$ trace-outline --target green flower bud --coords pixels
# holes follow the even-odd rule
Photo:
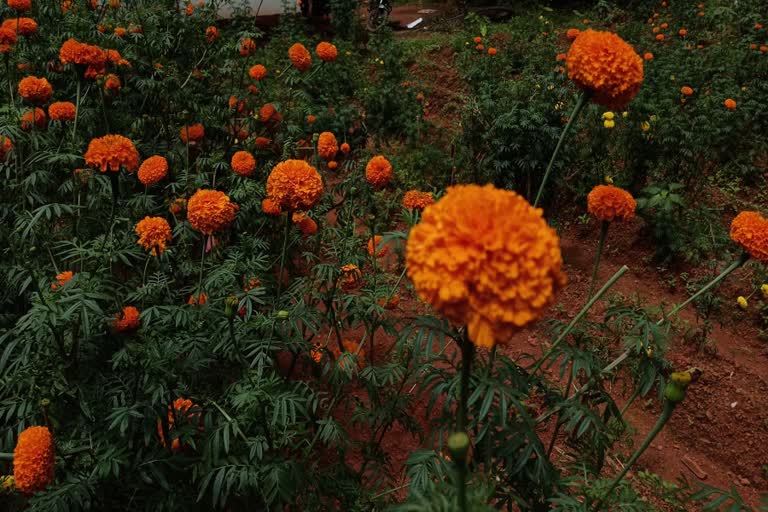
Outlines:
[[[281,310],[276,313],[276,317],[279,319],[283,319],[284,320],[289,318],[290,314],[288,311],[284,310]]]
[[[681,402],[685,397],[687,388],[693,379],[691,373],[686,371],[687,372],[676,372],[671,375],[668,383],[665,389],[665,398],[669,401],[675,404]]]
[[[457,432],[450,435],[447,441],[448,450],[455,461],[465,461],[470,444],[469,436],[464,432]]]
[[[237,298],[238,297],[230,296],[225,299],[225,316],[228,318],[233,318],[237,309],[239,302]]]

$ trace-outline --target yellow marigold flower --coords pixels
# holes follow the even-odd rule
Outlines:
[[[320,42],[316,47],[315,51],[317,55],[322,61],[327,62],[331,62],[336,60],[337,56],[337,48],[333,44],[326,42]]]
[[[228,228],[232,223],[238,210],[238,206],[230,201],[230,197],[221,191],[200,189],[189,200],[187,206],[187,216],[189,221],[193,228],[207,235],[222,231]]]
[[[768,299],[768,284],[762,284],[761,288],[760,289],[763,296],[763,298]]]
[[[614,114],[612,111],[608,111],[602,114],[602,119],[607,120],[614,120],[615,115]]]
[[[121,167],[130,172],[134,172],[137,168],[139,164],[139,154],[135,146],[131,140],[121,135],[106,135],[106,136],[94,139],[91,141],[85,154],[85,161],[88,166],[99,168],[102,173],[108,171],[119,172]]]
[[[322,178],[316,169],[303,160],[287,160],[277,164],[272,170],[267,180],[267,195],[283,209],[292,210],[309,210],[320,200],[323,190]]]
[[[609,221],[618,220],[627,221],[634,218],[637,205],[630,193],[620,188],[610,185],[597,185],[588,195],[588,211],[597,218],[602,221]]]
[[[650,131],[651,126],[649,122],[645,121],[641,123],[641,129],[643,132],[647,132]]]
[[[143,185],[148,186],[154,185],[166,177],[169,168],[166,158],[156,155],[146,159],[139,168],[137,175],[139,180]]]
[[[47,427],[39,426],[33,426],[26,429],[20,434],[15,448],[13,461],[15,485],[18,490],[27,495],[43,490],[54,481],[55,458],[53,437]]]
[[[167,247],[167,243],[172,240],[172,232],[169,224],[163,217],[151,217],[147,216],[135,225],[135,231],[139,238],[137,243],[146,250],[151,251],[152,255],[157,256],[163,253]]]
[[[428,206],[435,203],[432,192],[424,192],[416,190],[411,190],[406,192],[403,198],[402,205],[407,209],[422,211]]]
[[[643,61],[633,48],[616,34],[588,29],[580,33],[571,46],[567,54],[566,60],[569,76],[577,85],[591,94],[591,100],[595,103],[616,110],[621,110],[636,96],[643,81]]]
[[[608,129],[613,129],[615,126],[615,121],[611,120],[605,120],[603,123],[605,128]]]
[[[386,187],[391,180],[393,175],[392,165],[384,156],[378,155],[371,158],[366,167],[366,180],[375,188],[381,188]]]
[[[252,154],[246,151],[238,151],[231,157],[231,166],[234,172],[239,175],[245,177],[250,176],[254,173],[256,166],[256,161]]]
[[[470,339],[477,345],[488,348],[506,341],[518,330],[541,316],[554,297],[555,291],[565,283],[558,236],[542,217],[542,210],[534,208],[515,192],[498,189],[492,186],[463,185],[449,188],[447,194],[424,212],[423,220],[411,230],[406,253],[408,275],[412,279],[419,297],[456,324],[467,325]]]
[[[319,136],[317,144],[317,148],[318,154],[323,160],[328,161],[334,160],[335,157],[339,150],[337,140],[332,132],[322,132]]]
[[[768,263],[768,220],[763,217],[758,212],[752,211],[745,211],[738,214],[731,223],[730,234],[731,239],[740,245],[751,256],[764,263]]]
[[[740,295],[737,299],[737,303],[738,305],[742,310],[746,310],[748,307],[748,302],[746,298]]]
[[[0,476],[0,493],[5,494],[12,494],[16,489],[14,476],[10,475]]]
[[[65,271],[56,275],[56,281],[50,285],[51,290],[57,290],[67,284],[71,280],[75,273],[71,271]]]
[[[292,64],[295,68],[301,71],[306,71],[311,65],[311,55],[305,46],[300,43],[296,43],[288,49],[288,54]]]

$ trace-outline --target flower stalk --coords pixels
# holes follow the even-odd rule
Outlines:
[[[600,232],[594,266],[589,289],[587,296],[588,298],[592,296],[596,282],[601,258],[605,240],[610,226],[610,222],[604,220],[601,224]]]

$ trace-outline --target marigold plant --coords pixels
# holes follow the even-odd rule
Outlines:
[[[56,281],[51,283],[50,288],[55,291],[59,289],[65,285],[72,279],[74,275],[74,271],[65,271],[56,275]]]
[[[202,420],[199,406],[188,399],[178,398],[172,404],[168,406],[167,427],[167,432],[170,434],[181,425],[185,424],[198,425],[198,429],[202,431],[202,426],[199,425]],[[163,447],[167,446],[162,420],[158,418],[157,427],[158,436]],[[172,439],[170,447],[171,451],[175,453],[182,451],[183,447],[181,440],[177,437]]]
[[[33,426],[26,429],[20,434],[14,451],[13,468],[16,488],[21,492],[29,495],[43,490],[53,482],[55,469],[55,454],[53,437],[47,427],[40,426]]]

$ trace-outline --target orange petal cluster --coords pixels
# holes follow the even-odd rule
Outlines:
[[[8,53],[13,49],[13,45],[17,44],[17,35],[15,30],[0,27],[0,53]]]
[[[164,252],[168,244],[172,239],[172,232],[169,224],[163,217],[151,217],[147,216],[135,225],[135,232],[139,237],[137,243],[146,250],[151,251],[151,255],[158,256]]]
[[[203,124],[198,123],[191,125],[182,127],[180,131],[180,140],[184,143],[195,143],[199,142],[204,138],[205,134],[205,130]]]
[[[267,195],[283,209],[292,210],[309,210],[320,200],[323,190],[322,179],[316,168],[301,160],[287,160],[277,164],[272,170],[267,180]]]
[[[616,110],[623,110],[637,94],[643,81],[643,60],[632,47],[617,35],[609,32],[595,31],[590,29],[580,33],[567,53],[566,60],[569,76],[578,86],[591,94],[591,100],[595,103]]]
[[[375,188],[382,188],[387,186],[391,180],[393,175],[392,164],[383,156],[379,155],[374,157],[366,164],[366,180]]]
[[[74,121],[76,114],[76,108],[74,104],[70,102],[55,102],[48,106],[48,115],[51,120],[65,122]]]
[[[334,159],[339,149],[337,140],[332,132],[322,132],[319,136],[317,146],[318,155],[325,161],[330,161]]]
[[[0,135],[0,162],[4,162],[9,152],[13,150],[14,145],[11,139],[4,135]]]
[[[250,38],[245,38],[241,40],[239,47],[239,53],[243,56],[248,56],[252,54],[256,49],[256,44],[254,40]]]
[[[425,211],[422,221],[411,230],[406,253],[407,272],[414,284],[419,297],[456,324],[467,325],[470,338],[475,345],[489,348],[506,341],[519,329],[541,317],[552,300],[557,289],[565,284],[558,236],[542,217],[542,210],[534,208],[515,192],[498,189],[492,186],[463,185],[449,188],[446,195]]]
[[[41,105],[47,103],[51,98],[53,94],[53,90],[51,85],[46,78],[38,78],[33,76],[29,76],[21,80],[18,85],[18,92],[20,96],[28,102],[35,105]]]
[[[112,325],[112,332],[116,334],[133,332],[140,327],[140,314],[137,308],[133,306],[125,306],[123,310],[115,314],[115,318]]]
[[[31,10],[31,4],[32,4],[31,0],[7,0],[8,7],[15,10],[20,12],[27,11]]]
[[[258,81],[264,79],[267,74],[267,70],[265,66],[260,64],[256,64],[249,69],[249,77],[254,80]]]
[[[38,29],[38,24],[34,19],[26,17],[20,18],[13,18],[5,20],[0,27],[0,28],[13,30],[17,35],[28,36],[35,34]]]
[[[275,216],[280,215],[282,212],[280,205],[276,203],[276,202],[269,198],[265,198],[262,202],[262,212],[268,215]]]
[[[304,212],[294,212],[292,216],[292,220],[299,228],[303,235],[307,236],[311,236],[317,233],[318,227],[315,221],[311,218]]]
[[[221,191],[201,189],[196,192],[189,200],[187,206],[187,216],[189,221],[193,228],[207,235],[222,231],[228,228],[234,220],[238,207],[236,204],[232,203],[229,197]]]
[[[48,428],[41,426],[33,426],[27,428],[20,434],[14,451],[13,468],[16,488],[24,494],[29,495],[43,490],[54,481],[55,455],[53,438]]]
[[[207,42],[210,43],[216,42],[220,38],[219,32],[217,27],[213,26],[208,26],[205,31],[205,37]]]
[[[336,60],[338,54],[336,46],[330,43],[326,42],[320,42],[316,47],[315,52],[320,59],[325,62],[331,62]]]
[[[188,399],[178,398],[168,408],[167,432],[171,434],[172,430],[178,425],[187,424],[198,424],[198,430],[202,430],[201,424],[202,419],[199,406]],[[157,428],[159,438],[162,446],[166,446],[166,442],[161,419],[158,419]],[[171,441],[171,451],[178,454],[182,449],[182,444],[180,438],[176,438]]]
[[[338,282],[342,289],[347,292],[358,288],[362,282],[362,274],[359,268],[353,264],[346,264],[341,267],[341,274]]]
[[[38,128],[44,128],[47,123],[47,117],[44,110],[36,107],[24,113],[21,118],[21,126],[23,130],[28,131],[34,126]]]
[[[50,288],[55,291],[62,287],[71,280],[74,275],[74,271],[65,271],[56,275],[56,282],[51,283]]]
[[[201,306],[207,303],[208,297],[205,292],[198,292],[200,293],[190,295],[188,302],[189,305],[194,305]]]
[[[146,186],[150,186],[156,184],[166,177],[169,168],[167,159],[158,155],[147,158],[141,165],[138,171],[138,178],[141,183]]]
[[[360,344],[351,340],[343,340],[342,343],[346,353],[342,355],[341,351],[336,344],[333,345],[332,352],[336,361],[341,369],[347,372],[350,372],[354,370],[353,356],[356,361],[356,365],[358,370],[365,368],[365,350],[360,348]]]
[[[422,211],[428,206],[435,203],[433,193],[415,190],[411,190],[406,192],[403,198],[402,205],[408,209]]]
[[[90,167],[97,167],[102,172],[112,171],[119,172],[121,167],[130,172],[134,172],[138,167],[140,158],[137,150],[133,142],[129,139],[121,135],[107,135],[103,137],[96,138],[91,141],[85,154],[85,158],[86,164]]]
[[[764,263],[768,263],[768,219],[764,218],[761,214],[755,211],[743,211],[736,216],[731,223],[730,232],[731,239],[740,245],[752,257]]]
[[[295,68],[301,71],[306,71],[311,65],[311,55],[305,46],[300,43],[296,43],[288,49],[288,54],[292,64]]]
[[[620,188],[610,185],[598,185],[589,193],[587,198],[588,206],[588,212],[600,220],[610,222],[616,220],[627,221],[634,218],[637,206],[636,202],[630,193]]]
[[[389,253],[390,248],[386,245],[380,248],[383,237],[380,235],[376,235],[368,241],[367,246],[367,251],[370,256],[374,256],[374,253],[378,247],[379,248],[375,255],[378,259],[385,256]]]
[[[256,161],[252,154],[246,151],[238,151],[231,157],[231,166],[234,172],[239,175],[245,177],[250,176],[254,173],[256,166]]]

